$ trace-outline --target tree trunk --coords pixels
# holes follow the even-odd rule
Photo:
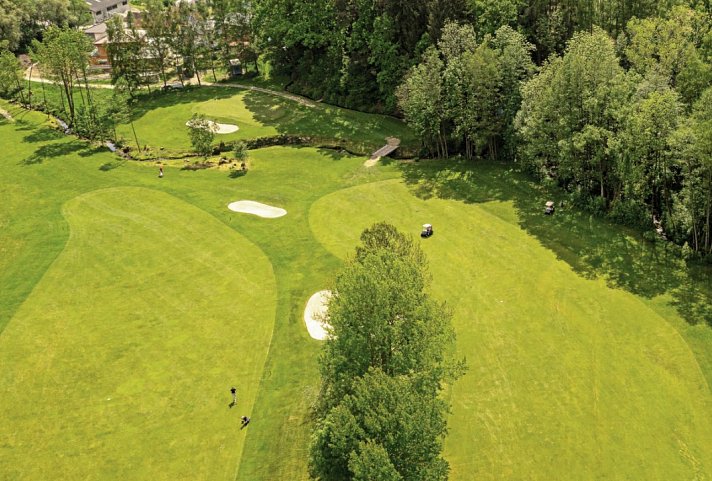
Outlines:
[[[42,90],[44,106],[45,111],[49,118],[49,110],[47,104],[45,88],[45,84],[44,82],[40,82]]]
[[[75,120],[75,106],[74,102],[72,85],[71,80],[66,78],[62,79],[64,91],[67,98],[67,102],[69,109],[70,123],[73,127]]]
[[[29,76],[28,79],[28,103],[30,110],[32,107],[32,86],[31,82],[33,69],[35,64],[31,63]]]
[[[130,122],[132,130],[134,136],[138,151],[140,154],[141,149],[137,136],[134,125],[133,120],[130,121]]]
[[[62,89],[61,88],[59,89],[60,93],[60,98],[62,111],[66,114],[67,112],[64,100],[64,94]]]
[[[162,58],[161,60],[160,67],[161,73],[161,77],[163,81],[163,83],[164,89],[167,85],[167,81],[165,69],[165,63]]]
[[[185,86],[183,78],[183,69],[181,68],[179,73],[178,73],[178,77],[180,82],[183,87]],[[178,72],[179,68],[178,61],[176,58],[176,71]]]

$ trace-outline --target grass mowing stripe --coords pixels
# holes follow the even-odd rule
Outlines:
[[[452,480],[489,479],[683,479],[709,475],[712,461],[712,426],[709,421],[710,394],[693,354],[677,332],[662,318],[635,297],[620,290],[611,289],[601,280],[584,280],[518,226],[502,219],[517,218],[512,201],[469,205],[436,198],[424,201],[408,195],[406,187],[396,180],[349,188],[325,197],[313,206],[309,220],[317,236],[331,252],[343,256],[349,251],[363,228],[382,218],[416,234],[424,221],[434,224],[436,236],[421,242],[430,260],[434,294],[454,307],[459,353],[468,357],[471,370],[449,390],[454,404],[445,454],[452,462]],[[337,221],[349,217],[349,224]]]
[[[163,193],[139,188],[112,188],[86,194],[68,202],[65,211],[73,231],[66,247],[0,338],[0,387],[6,394],[0,401],[0,422],[6,435],[0,450],[0,471],[22,479],[40,479],[50,471],[61,479],[231,479],[247,433],[238,431],[239,415],[250,413],[272,331],[276,302],[274,277],[270,263],[259,249],[200,210]],[[239,387],[239,406],[230,411],[228,387],[233,383]],[[54,457],[41,455],[53,451]]]

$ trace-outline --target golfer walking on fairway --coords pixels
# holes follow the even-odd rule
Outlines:
[[[232,386],[234,387],[231,387],[230,392],[232,395],[232,403],[230,404],[230,408],[236,405],[237,400],[236,391],[236,387]]]

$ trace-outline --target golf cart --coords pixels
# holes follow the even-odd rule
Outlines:
[[[433,235],[433,229],[431,224],[424,224],[422,228],[421,234],[421,237],[425,238],[429,237]]]
[[[555,209],[555,205],[553,201],[547,201],[545,204],[545,212],[544,210],[545,215],[551,215],[554,213]]]

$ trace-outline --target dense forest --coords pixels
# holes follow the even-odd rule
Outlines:
[[[11,51],[22,53],[27,51],[33,39],[41,38],[43,32],[49,25],[74,27],[91,23],[91,15],[84,0],[0,0],[0,41],[7,41]]]
[[[131,95],[146,79],[157,76],[165,83],[178,67],[198,75],[213,73],[235,56],[256,68],[261,57],[292,91],[342,106],[402,116],[422,140],[422,156],[489,158],[515,163],[544,181],[563,187],[572,203],[631,226],[639,227],[679,244],[687,255],[712,255],[712,20],[710,0],[556,0],[524,2],[520,0],[311,0],[203,0],[194,4],[146,0],[140,3],[145,12],[140,35],[135,24],[110,21],[112,80]],[[59,33],[52,24],[71,30],[84,17],[75,0],[0,0],[0,51],[0,94],[24,99],[21,68],[12,54],[29,51],[34,60],[44,59],[46,73],[64,86],[70,124],[83,120],[89,138],[93,129],[111,130],[126,108],[91,106],[75,110],[69,99],[72,88],[87,87],[85,66],[92,47],[79,35]]]
[[[678,3],[709,12],[710,1],[654,0],[608,0],[593,2],[586,0],[536,0],[529,2],[521,0],[428,0],[415,2],[404,0],[316,0],[305,2],[294,0],[260,0],[254,4],[256,30],[269,48],[275,65],[293,80],[295,90],[333,102],[357,108],[390,112],[396,108],[395,90],[406,71],[420,60],[427,47],[437,43],[447,21],[471,25],[480,41],[503,26],[508,26],[521,33],[535,48],[532,53],[535,62],[541,65],[552,53],[562,53],[568,40],[578,31],[590,31],[596,26],[602,27],[614,39],[624,32],[629,21],[634,17],[643,18],[664,14]]]
[[[291,79],[291,90],[349,107],[402,115],[422,139],[424,155],[486,157],[515,162],[541,179],[566,189],[573,203],[623,223],[650,230],[683,246],[684,253],[712,254],[712,26],[710,1],[558,0],[524,2],[519,0],[431,0],[422,2],[356,0],[305,2],[290,0],[265,0],[255,3],[255,26],[276,69]]]

